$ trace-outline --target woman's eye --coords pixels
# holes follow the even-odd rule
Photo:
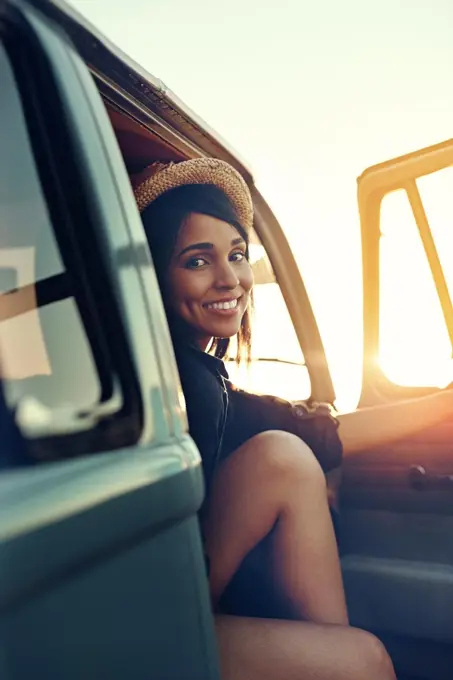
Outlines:
[[[231,261],[236,262],[240,262],[244,260],[245,258],[245,253],[241,251],[237,251],[237,252],[231,254],[230,259]]]
[[[206,260],[203,258],[199,257],[195,257],[190,259],[186,262],[185,267],[189,269],[195,269],[199,268],[205,264],[206,264]]]

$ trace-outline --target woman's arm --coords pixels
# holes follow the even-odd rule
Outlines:
[[[377,446],[387,444],[417,433],[448,419],[453,417],[453,390],[448,390],[434,394],[415,399],[373,407],[363,408],[351,413],[337,415],[340,424],[339,433],[343,446],[344,455],[351,454]]]
[[[308,407],[304,402],[292,403],[275,397],[251,394],[230,386],[229,391],[229,412],[224,441],[224,449],[228,452],[232,452],[250,438],[262,432],[272,430],[282,430],[300,437],[312,450],[324,471],[327,472],[341,465],[342,451],[342,446],[338,433],[338,421],[333,415],[332,410],[326,405],[318,405],[314,407]]]

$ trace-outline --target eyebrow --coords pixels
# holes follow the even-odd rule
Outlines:
[[[203,242],[199,243],[191,244],[179,252],[178,258],[188,252],[196,250],[196,251],[205,250],[214,250],[214,244],[207,242]],[[235,238],[231,242],[231,246],[239,245],[241,243],[246,243],[242,237]]]

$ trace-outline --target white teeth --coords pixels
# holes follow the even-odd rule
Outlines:
[[[227,302],[217,302],[207,305],[207,307],[211,309],[226,310],[236,308],[238,303],[237,299]]]

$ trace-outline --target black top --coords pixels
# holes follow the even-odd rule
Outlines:
[[[175,349],[183,390],[185,395],[190,433],[198,447],[202,458],[208,493],[212,476],[218,463],[249,439],[258,433],[270,430],[281,430],[298,435],[312,450],[325,473],[341,464],[342,447],[338,432],[338,423],[328,405],[309,406],[303,402],[291,403],[275,397],[250,394],[235,387],[230,382],[223,362],[191,345],[180,343]]]

